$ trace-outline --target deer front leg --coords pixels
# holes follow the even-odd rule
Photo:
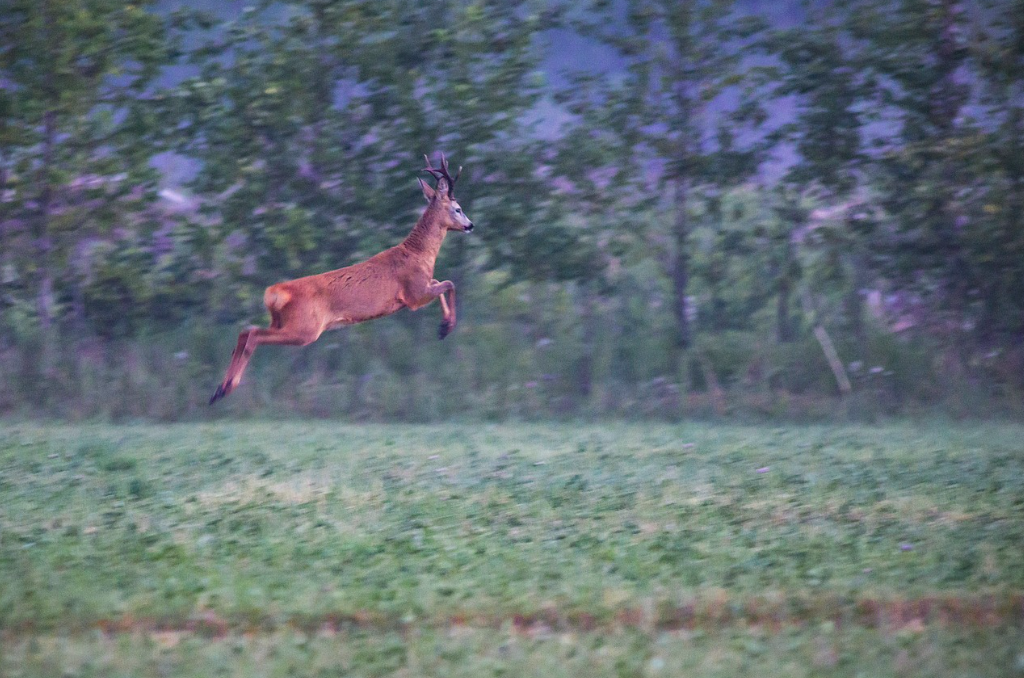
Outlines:
[[[443,316],[439,331],[439,338],[443,339],[455,326],[455,307],[454,284],[450,281],[439,281],[432,279],[429,283],[413,292],[406,289],[403,302],[410,310],[416,310],[432,302],[435,298],[440,300]]]
[[[440,289],[445,288],[437,295],[442,308],[443,316],[438,332],[439,339],[443,340],[456,325],[456,314],[455,291],[454,284],[449,281],[439,282],[433,279],[430,286],[435,289]]]

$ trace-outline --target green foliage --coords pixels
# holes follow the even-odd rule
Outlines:
[[[805,9],[811,16],[810,25],[773,31],[765,37],[765,49],[779,60],[779,70],[765,73],[766,85],[777,88],[776,95],[796,97],[798,107],[795,119],[776,132],[793,143],[801,159],[786,173],[789,180],[801,185],[817,185],[841,196],[857,186],[856,172],[863,158],[863,126],[871,112],[863,110],[862,103],[871,95],[870,80],[865,69],[864,44],[851,38],[848,27],[849,11],[833,2],[819,8],[808,5]]]
[[[54,376],[59,324],[67,317],[84,324],[86,281],[113,275],[114,288],[103,303],[134,302],[137,275],[126,271],[123,260],[97,272],[88,253],[97,242],[119,240],[118,227],[135,235],[149,235],[157,223],[143,212],[155,198],[158,173],[149,161],[160,150],[152,94],[154,80],[173,57],[176,40],[161,16],[151,11],[150,2],[128,3],[99,0],[26,2],[10,0],[0,14],[0,79],[3,83],[0,129],[0,217],[3,306],[19,310],[6,318],[17,322],[22,310],[34,306],[32,332],[39,335],[38,378],[48,381]],[[137,325],[137,315],[114,328],[103,328],[103,335],[131,333]],[[113,308],[105,308],[92,323],[108,323]]]
[[[1020,203],[1020,161],[1007,161],[1007,153],[1018,157],[1024,141],[1019,125],[1009,122],[1020,118],[1019,79],[1012,85],[1006,80],[1021,72],[1021,58],[1012,45],[1018,45],[1021,28],[1016,3],[1002,3],[975,17],[952,3],[935,5],[910,0],[893,3],[865,3],[850,25],[871,46],[870,60],[863,66],[878,82],[878,99],[899,125],[872,169],[880,203],[892,218],[893,232],[872,245],[881,259],[881,269],[900,288],[918,294],[943,322],[960,327],[943,329],[953,336],[975,329],[975,336],[987,342],[1008,332],[1020,334],[1020,312],[1016,291],[1020,284],[1020,241],[1010,232],[1020,233],[1018,209],[1003,213],[993,200],[1015,205]],[[961,77],[967,71],[974,79]]]
[[[83,286],[82,294],[85,313],[92,323],[92,328],[96,335],[105,339],[120,338],[136,335],[139,329],[138,323],[148,315],[147,311],[151,308],[146,276],[152,264],[151,256],[140,248],[117,242],[116,251],[97,253],[100,262],[91,273],[90,278]],[[122,309],[130,309],[127,313]]]
[[[480,229],[445,246],[436,273],[457,283],[462,322],[457,340],[438,347],[428,340],[429,310],[324,337],[324,348],[262,353],[234,412],[261,411],[286,396],[289,413],[419,421],[461,414],[491,418],[613,414],[668,417],[704,412],[701,390],[719,380],[734,411],[798,410],[801,394],[832,395],[835,380],[811,330],[826,327],[844,364],[884,363],[887,379],[852,374],[861,404],[880,394],[877,410],[946,404],[957,411],[1020,407],[1019,342],[1024,321],[1024,155],[1020,3],[988,1],[977,13],[919,0],[807,4],[800,29],[773,28],[732,0],[566,3],[547,1],[440,3],[296,0],[257,3],[239,12],[208,15],[146,3],[9,1],[0,17],[0,365],[0,412],[81,417],[198,417],[199,386],[218,371],[240,325],[265,323],[264,285],[353,263],[398,242],[423,207],[414,179],[422,154],[443,150],[466,169],[458,196]],[[610,72],[565,73],[548,48],[567,38],[612,64]],[[777,180],[751,181],[773,143],[796,155]],[[158,200],[165,151],[191,169]],[[793,110],[783,121],[767,112],[779,102]],[[766,393],[780,394],[768,408],[755,403]]]

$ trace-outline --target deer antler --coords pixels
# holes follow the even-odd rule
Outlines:
[[[461,175],[462,166],[460,166],[454,178],[450,175],[448,163],[442,151],[441,156],[441,168],[434,168],[428,156],[424,155],[427,167],[423,171],[430,173],[437,180],[439,186],[442,179],[447,183],[447,191],[449,198],[453,198],[454,185]]]

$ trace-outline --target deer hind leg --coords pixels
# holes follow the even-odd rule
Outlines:
[[[263,344],[293,345],[304,346],[316,340],[323,330],[315,328],[292,328],[273,325],[269,328],[253,328],[244,331],[240,334],[227,371],[223,380],[209,401],[211,405],[218,400],[230,394],[238,385],[252,355],[258,345]],[[277,317],[274,324],[279,324]]]

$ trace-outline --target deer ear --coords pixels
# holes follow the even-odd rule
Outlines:
[[[428,203],[434,198],[436,194],[434,190],[425,182],[422,179],[418,178],[417,179],[423,192],[423,194]]]

